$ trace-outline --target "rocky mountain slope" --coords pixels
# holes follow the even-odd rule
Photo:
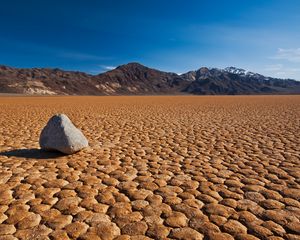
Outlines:
[[[92,75],[81,72],[69,71],[65,71],[58,69],[39,68],[27,69],[21,69],[4,66],[0,66],[0,93],[38,94],[57,95],[120,95],[124,94],[128,95],[149,94],[199,94],[203,95],[210,94],[296,94],[300,93],[300,82],[288,79],[286,80],[267,77],[256,73],[248,72],[242,69],[231,67],[224,69],[209,68],[203,67],[195,71],[191,71],[181,75],[157,70],[146,67],[138,63],[130,63],[125,65],[122,65],[113,70],[97,75]]]
[[[182,91],[187,92],[194,94],[228,94],[232,95],[243,94],[269,94],[276,93],[280,94],[287,93],[291,94],[294,93],[300,93],[300,82],[298,81],[287,79],[281,79],[266,77],[257,73],[247,72],[245,70],[232,67],[227,68],[223,69],[218,69],[214,68],[210,69],[203,67],[196,71],[192,71],[182,75],[186,79],[190,79],[193,81]]]

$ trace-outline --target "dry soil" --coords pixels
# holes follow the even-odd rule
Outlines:
[[[300,239],[300,96],[223,96],[213,97],[167,96],[161,97],[9,97],[0,97],[0,240],[21,239],[136,239]],[[49,118],[56,113],[65,113],[90,141],[90,147],[76,154],[67,156],[40,151],[38,143],[39,134]]]

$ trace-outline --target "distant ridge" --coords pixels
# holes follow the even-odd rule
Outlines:
[[[161,71],[144,66],[138,63],[128,63],[117,68],[98,75],[91,75],[86,73],[75,71],[65,71],[60,69],[38,68],[26,69],[16,68],[0,65],[0,93],[15,93],[32,95],[36,94],[43,95],[119,95],[172,94],[221,95],[260,94],[300,94],[300,82],[290,79],[282,79],[267,77],[257,73],[248,72],[243,69],[232,67],[222,69],[202,67],[196,71],[192,71],[179,75],[175,73]]]

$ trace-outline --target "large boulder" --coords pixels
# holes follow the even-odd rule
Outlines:
[[[41,148],[45,150],[56,150],[66,154],[72,154],[88,146],[88,141],[81,131],[75,127],[69,118],[64,114],[57,114],[52,117],[42,131],[40,136],[39,143]]]

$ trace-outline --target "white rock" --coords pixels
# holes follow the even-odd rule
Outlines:
[[[41,148],[45,150],[56,150],[66,154],[72,154],[88,146],[88,141],[81,131],[75,127],[69,118],[64,114],[57,114],[52,117],[42,131],[40,136],[39,143]]]

